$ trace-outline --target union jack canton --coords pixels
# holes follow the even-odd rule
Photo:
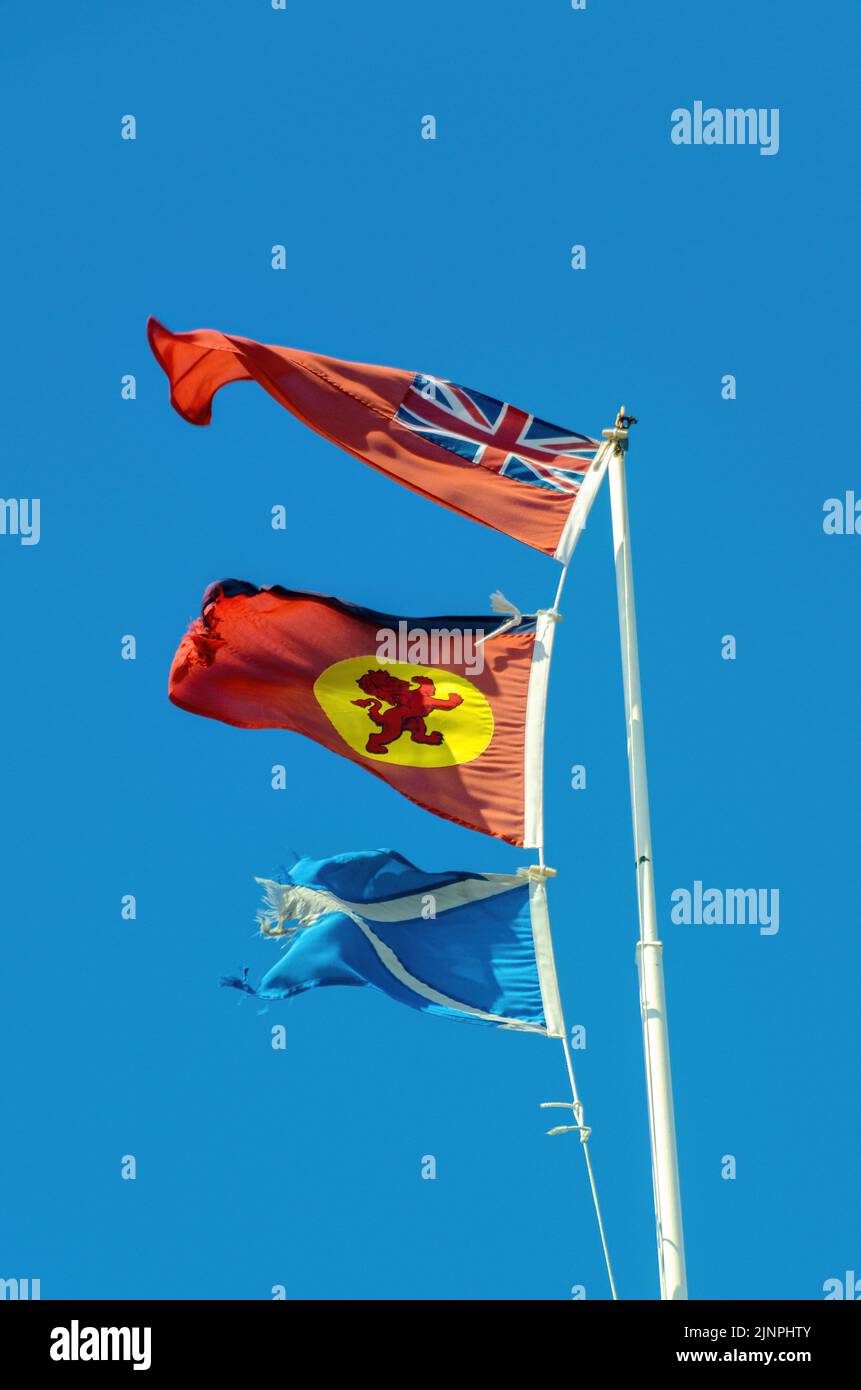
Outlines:
[[[410,431],[469,462],[522,483],[575,496],[599,446],[597,442],[587,436],[568,432],[506,403],[470,389],[436,378],[417,373],[393,419]]]

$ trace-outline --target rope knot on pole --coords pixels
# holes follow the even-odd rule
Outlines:
[[[546,1132],[550,1136],[571,1132],[578,1132],[580,1136],[580,1142],[586,1144],[593,1130],[583,1123],[584,1115],[582,1103],[576,1102],[543,1102],[539,1108],[562,1108],[571,1110],[577,1123],[573,1125],[565,1125],[555,1126]]]

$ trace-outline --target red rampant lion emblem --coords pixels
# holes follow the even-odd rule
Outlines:
[[[382,670],[370,670],[355,682],[369,699],[355,699],[351,703],[366,710],[370,719],[377,727],[377,731],[369,734],[365,751],[376,754],[386,753],[390,745],[407,732],[412,742],[437,746],[444,744],[444,734],[439,731],[428,732],[425,719],[433,711],[454,709],[463,703],[463,697],[455,692],[443,699],[436,696],[434,681],[426,676],[412,676],[409,682]]]

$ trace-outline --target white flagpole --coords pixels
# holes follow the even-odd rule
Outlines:
[[[687,1300],[687,1288],[662,952],[657,925],[644,734],[625,469],[628,424],[633,423],[621,407],[614,430],[602,432],[616,444],[609,466],[609,477],[628,741],[628,751],[640,928],[637,956],[652,1159],[653,1182],[661,1298],[667,1300]]]

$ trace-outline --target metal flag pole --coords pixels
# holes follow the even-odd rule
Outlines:
[[[637,880],[640,935],[636,951],[639,979],[661,1296],[663,1300],[687,1300],[686,1272],[661,941],[658,937],[635,606],[625,471],[628,426],[637,422],[621,407],[613,430],[603,430],[604,437],[616,443],[609,466],[609,478],[627,728],[631,800]]]

